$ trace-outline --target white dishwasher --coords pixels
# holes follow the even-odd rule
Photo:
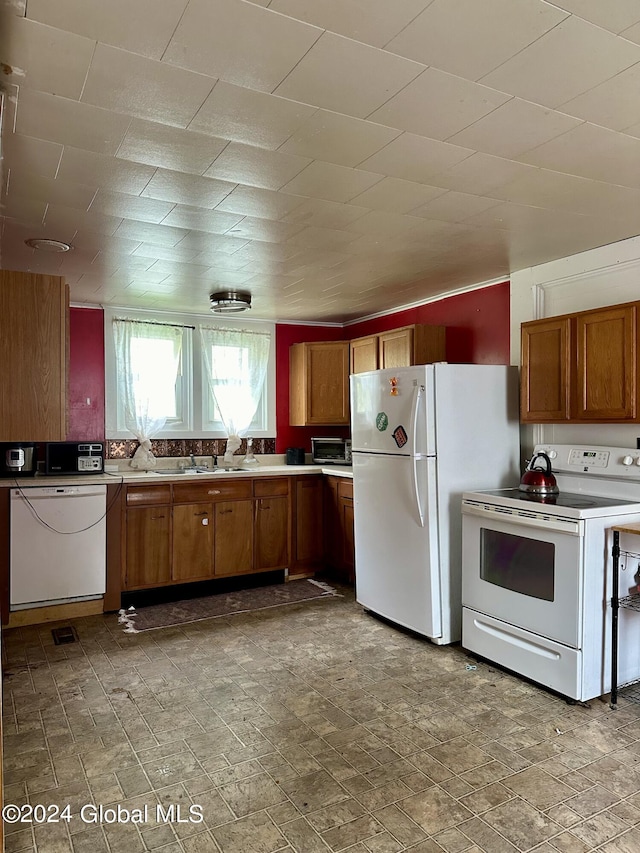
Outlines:
[[[98,598],[104,594],[106,585],[106,485],[71,485],[62,486],[12,488],[10,503],[10,610],[18,610],[53,604],[79,601]]]

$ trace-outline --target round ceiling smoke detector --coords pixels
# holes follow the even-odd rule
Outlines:
[[[218,313],[227,313],[240,312],[251,308],[251,294],[246,291],[234,291],[229,290],[225,291],[221,291],[210,294],[210,305],[211,311]]]
[[[26,245],[37,250],[56,253],[69,251],[72,247],[71,245],[65,242],[53,239],[45,238],[31,238],[24,241]]]

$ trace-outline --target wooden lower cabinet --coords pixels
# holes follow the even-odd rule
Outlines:
[[[339,477],[327,476],[325,480],[324,511],[324,528],[325,562],[328,568],[341,580],[348,583],[353,583],[355,575],[354,521],[353,498],[353,484],[351,479]]]
[[[264,497],[256,499],[255,510],[255,570],[261,570],[276,569],[288,566],[289,562],[289,497]]]
[[[254,570],[253,557],[253,543],[254,539],[253,520],[253,500],[239,500],[222,502],[214,504],[215,533],[214,556],[213,560],[214,570],[213,577],[221,577],[249,573]]]
[[[167,506],[135,506],[127,508],[126,523],[126,568],[124,582],[124,589],[137,589],[162,585],[171,582],[171,507]]]
[[[294,573],[314,571],[321,567],[323,559],[323,479],[322,475],[304,475],[294,480],[294,546],[293,569]]]
[[[213,538],[214,532],[212,504],[202,504],[193,504],[175,505],[172,510],[173,517],[172,562],[171,581],[184,582],[209,579],[213,575]]]

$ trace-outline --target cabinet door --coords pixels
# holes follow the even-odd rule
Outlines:
[[[345,577],[349,582],[353,582],[355,573],[355,551],[354,528],[354,513],[353,500],[346,500],[341,500],[342,515],[343,541],[343,561]]]
[[[378,335],[379,349],[379,357],[378,359],[380,368],[408,367],[412,365],[413,345],[413,329],[409,328],[403,328],[382,333]]]
[[[222,501],[214,505],[214,577],[227,576],[251,572],[253,568],[253,547],[254,537],[253,500],[240,500],[238,501]]]
[[[343,559],[343,547],[342,516],[338,494],[339,477],[327,476],[325,482],[324,507],[324,551],[326,563],[335,568],[341,568]]]
[[[57,276],[41,275],[4,270],[0,272],[0,420],[0,441],[53,441],[66,439],[68,296],[64,279]]]
[[[124,582],[124,589],[134,589],[161,585],[171,582],[170,517],[170,506],[150,506],[148,507],[129,507],[126,514],[126,572]]]
[[[576,392],[576,416],[581,419],[602,420],[614,420],[635,419],[637,414],[636,337],[636,306],[628,305],[582,313],[576,317],[577,361]]]
[[[184,582],[209,578],[213,573],[213,516],[211,504],[186,504],[173,506],[172,579],[177,582]]]
[[[374,335],[353,340],[350,343],[350,373],[355,374],[378,369],[378,337]]]
[[[522,360],[521,383],[521,421],[535,423],[549,421],[561,421],[570,419],[570,321],[568,317],[557,317],[523,324],[521,330],[521,356]]]
[[[290,424],[299,426],[310,425],[349,425],[349,343],[345,341],[330,342],[304,343],[292,345],[290,349]]]
[[[289,566],[289,501],[287,497],[263,497],[255,500],[255,533],[256,537],[255,570],[284,568]]]
[[[323,555],[323,542],[322,538],[323,522],[323,480],[321,476],[302,475],[296,480],[295,503],[295,549],[294,562],[301,567],[314,567],[322,561]]]

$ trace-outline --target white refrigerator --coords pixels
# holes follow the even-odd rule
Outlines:
[[[356,563],[356,599],[365,609],[442,645],[461,640],[461,499],[463,491],[513,486],[520,478],[518,376],[516,367],[440,363],[403,368],[384,369],[350,376]]]

